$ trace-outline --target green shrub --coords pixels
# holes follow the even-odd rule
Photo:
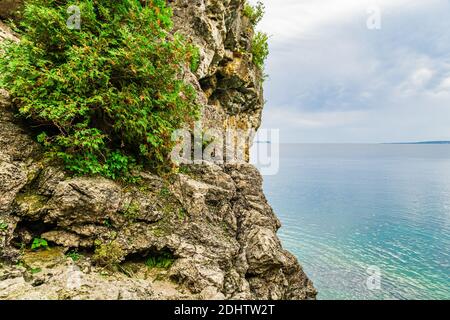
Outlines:
[[[256,26],[262,19],[265,13],[265,5],[260,1],[259,0],[255,6],[249,5],[251,4],[246,3],[244,7],[244,15],[249,18],[249,19],[253,26]]]
[[[175,259],[171,253],[167,251],[164,251],[156,255],[148,257],[145,263],[147,267],[152,268],[166,269],[170,268],[173,264],[175,260]]]
[[[42,272],[42,269],[40,268],[31,268],[30,271],[31,274],[36,274]]]
[[[171,194],[171,193],[170,189],[166,186],[162,187],[159,193],[160,197],[165,198],[169,197]]]
[[[261,32],[256,32],[252,40],[252,48],[251,52],[253,57],[253,62],[259,69],[263,70],[265,61],[269,55],[268,38],[268,34]],[[244,15],[250,20],[251,24],[255,27],[262,19],[265,13],[265,8],[264,4],[259,0],[255,6],[253,6],[248,3],[245,4],[244,9]]]
[[[119,263],[124,259],[125,253],[119,244],[115,242],[106,243],[96,242],[96,247],[93,257],[92,255],[92,260],[97,264],[103,267],[107,268],[112,269],[116,268]]]
[[[75,262],[81,259],[82,257],[82,256],[77,250],[73,250],[66,253],[66,255],[67,257],[72,259]]]
[[[48,244],[46,240],[38,238],[34,238],[32,243],[31,248],[33,250],[41,249],[46,249],[48,248]]]
[[[164,0],[139,1],[135,0],[28,0],[25,6],[19,30],[22,39],[19,44],[8,42],[0,48],[0,87],[9,89],[17,112],[39,130],[38,141],[47,147],[50,155],[61,159],[69,171],[78,174],[99,174],[115,179],[126,177],[134,166],[141,165],[159,171],[169,167],[166,163],[173,144],[171,137],[173,131],[194,120],[199,114],[199,107],[195,102],[195,90],[182,79],[184,67],[198,68],[199,54],[197,49],[185,42],[181,36],[168,34],[172,27],[171,12]],[[66,10],[72,5],[79,6],[81,14],[81,30],[67,28],[67,21],[70,15]]]
[[[261,32],[257,32],[254,37],[252,43],[252,49],[253,61],[261,70],[264,69],[265,60],[266,60],[269,54],[268,37],[267,33]]]
[[[192,48],[191,55],[190,68],[192,72],[196,72],[199,68],[201,60],[200,50],[198,47],[194,46]]]

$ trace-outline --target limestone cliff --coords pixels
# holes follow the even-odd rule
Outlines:
[[[126,186],[101,178],[74,178],[44,158],[40,147],[33,139],[28,128],[14,117],[7,91],[0,91],[0,258],[0,299],[221,299],[313,299],[317,293],[294,256],[283,249],[276,233],[281,225],[263,194],[261,176],[254,167],[246,163],[222,165],[207,163],[193,165],[170,179],[163,179],[147,172],[140,173],[142,182],[138,185]],[[244,14],[242,0],[169,0],[174,10],[175,29],[182,33],[201,49],[201,64],[197,73],[187,76],[196,88],[203,107],[203,121],[206,126],[226,128],[259,128],[263,102],[261,71],[252,64],[250,55],[241,53],[250,51],[253,28]],[[34,238],[46,239],[51,249],[35,251],[28,250]],[[171,260],[167,268],[149,268],[144,261],[155,261],[161,256]],[[0,22],[0,40],[14,37],[5,25]],[[1,5],[0,17],[9,17],[12,6]],[[101,266],[113,262],[117,267],[114,271]],[[75,259],[69,252],[78,252]]]

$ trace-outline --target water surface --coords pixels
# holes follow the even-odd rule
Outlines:
[[[279,234],[286,248],[296,255],[319,291],[318,299],[450,299],[450,145],[280,145],[280,170],[277,175],[264,177],[264,187],[267,197],[283,224]],[[373,266],[381,271],[381,287],[370,290],[367,285],[369,274],[368,269]]]

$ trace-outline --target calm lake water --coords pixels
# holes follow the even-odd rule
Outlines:
[[[450,299],[450,145],[280,145],[280,169],[277,175],[264,177],[264,187],[267,197],[283,224],[279,234],[286,248],[296,255],[319,292],[318,299]],[[380,286],[377,290],[376,278],[367,278],[378,268],[380,272]],[[370,290],[367,285],[368,279],[374,280]]]

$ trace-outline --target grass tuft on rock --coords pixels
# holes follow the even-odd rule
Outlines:
[[[148,257],[147,258],[145,262],[146,266],[152,269],[154,268],[161,269],[168,269],[172,266],[175,261],[175,260],[174,256],[169,252],[167,251],[163,251],[159,253]]]

